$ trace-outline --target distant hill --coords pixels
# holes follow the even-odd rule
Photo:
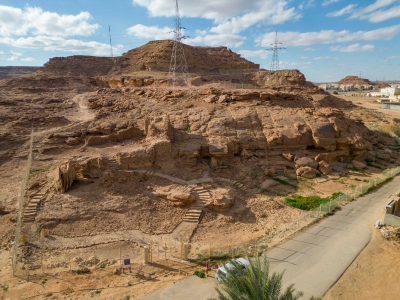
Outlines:
[[[0,80],[4,79],[17,77],[35,72],[36,71],[40,68],[38,67],[32,67],[9,66],[5,67],[0,67]]]
[[[372,82],[367,79],[361,78],[357,76],[346,76],[346,77],[337,82],[337,84],[352,84],[361,86],[374,85]]]
[[[137,72],[144,71],[169,72],[173,42],[169,40],[159,40],[157,41],[152,41],[140,47],[128,51],[121,56],[112,58],[106,57],[82,56],[59,57],[53,58],[40,69],[38,73],[65,76],[87,76],[128,75]],[[225,74],[249,72],[258,72],[260,68],[259,64],[252,63],[226,47],[195,47],[184,44],[183,46],[188,68],[190,73],[211,74]]]

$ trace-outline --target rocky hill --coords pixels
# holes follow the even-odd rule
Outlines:
[[[9,66],[7,67],[0,67],[0,80],[10,78],[17,77],[35,72],[36,71],[40,68],[38,67],[25,67],[13,66]]]
[[[372,82],[367,79],[361,78],[357,76],[346,76],[346,77],[337,82],[337,84],[351,84],[361,86],[369,86],[374,85]]]
[[[53,58],[40,69],[40,73],[56,76],[87,76],[91,77],[112,75],[113,76],[126,76],[134,73],[143,71],[158,72],[168,72],[169,70],[173,43],[169,40],[162,40],[160,41],[152,41],[140,47],[131,50],[118,57],[114,58],[83,56],[73,56],[62,58]],[[247,72],[255,72],[259,70],[259,65],[251,62],[241,57],[225,47],[195,47],[183,44],[183,46],[188,67],[190,73],[211,74],[241,74]]]
[[[188,67],[190,73],[203,73],[207,74],[211,73],[218,74],[234,73],[253,72],[259,70],[259,65],[251,62],[243,58],[238,54],[233,52],[225,47],[195,47],[183,44],[184,51]],[[127,74],[142,70],[146,70],[167,72],[169,71],[173,42],[170,40],[164,40],[160,41],[152,41],[141,47],[129,51],[121,56],[112,74]]]
[[[350,188],[348,176],[352,170],[366,168],[365,159],[373,166],[367,171],[376,173],[400,160],[393,139],[370,129],[363,123],[364,118],[376,123],[384,118],[380,115],[328,94],[308,82],[299,70],[259,71],[258,66],[247,61],[225,48],[187,47],[188,67],[199,72],[191,74],[186,86],[167,86],[164,72],[168,64],[170,41],[151,42],[118,58],[73,57],[53,59],[39,71],[30,75],[1,81],[0,117],[0,227],[4,233],[1,240],[2,246],[9,247],[14,229],[18,195],[28,156],[30,133],[34,130],[32,166],[29,175],[23,213],[23,232],[27,234],[30,251],[68,249],[91,246],[93,239],[102,243],[124,240],[119,234],[124,233],[142,247],[146,241],[166,239],[174,242],[190,240],[205,244],[210,240],[224,241],[228,245],[240,235],[240,240],[244,243],[292,221],[304,212],[282,204],[286,195],[298,192],[302,185],[311,187],[312,193],[317,193],[317,177],[329,183],[340,181],[344,190]],[[41,228],[50,230],[52,239],[37,239]],[[320,189],[319,195],[330,196],[333,191]],[[368,173],[360,170],[359,178]],[[83,236],[79,243],[73,239]]]

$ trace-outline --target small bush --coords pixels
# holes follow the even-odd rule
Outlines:
[[[195,275],[199,277],[200,278],[205,278],[205,273],[201,271],[195,271],[194,274]]]
[[[9,289],[8,285],[0,285],[0,287],[1,287],[3,291],[8,291],[8,287]]]
[[[102,264],[98,267],[103,269],[107,266],[105,264]]]
[[[83,269],[79,269],[75,272],[79,275],[86,274],[90,273],[90,269],[86,268],[81,268]]]

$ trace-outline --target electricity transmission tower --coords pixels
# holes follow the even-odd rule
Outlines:
[[[273,47],[274,48],[265,49],[268,51],[273,51],[273,56],[270,68],[271,70],[275,71],[279,70],[279,65],[278,50],[283,50],[287,48],[281,47],[278,46],[282,44],[283,43],[278,42],[278,36],[276,31],[275,43],[271,44]]]
[[[176,7],[174,23],[175,23],[175,27],[173,31],[174,34],[173,47],[171,58],[169,71],[168,76],[168,81],[170,85],[174,86],[177,84],[185,84],[184,78],[177,79],[177,73],[182,73],[185,78],[188,73],[188,69],[183,47],[182,40],[188,38],[182,34],[182,29],[186,29],[181,26],[181,22],[178,3],[178,0],[176,0]]]

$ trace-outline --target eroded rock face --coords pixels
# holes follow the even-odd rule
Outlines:
[[[70,161],[67,163],[59,167],[57,167],[54,173],[54,187],[56,191],[60,193],[64,193],[71,187],[73,183],[76,178],[76,173],[75,168]]]
[[[359,169],[363,169],[367,168],[367,165],[365,163],[355,160],[353,160],[352,163],[354,167],[354,168]]]
[[[258,72],[255,78],[257,82],[264,86],[272,86],[293,85],[300,85],[302,86],[306,84],[306,80],[304,76],[300,71],[296,70],[281,70],[279,71],[262,71]]]
[[[319,162],[319,166],[318,168],[321,173],[325,175],[327,175],[331,173],[332,173],[332,167],[330,163],[326,161],[323,160]]]
[[[295,163],[298,168],[303,167],[311,167],[309,168],[317,169],[318,167],[318,162],[310,158],[306,157],[302,157],[302,158],[297,159]]]
[[[185,205],[193,203],[196,199],[194,194],[192,194],[192,189],[188,187],[184,186],[170,185],[172,186],[164,187],[155,187],[153,193],[154,195],[169,201],[175,206],[185,206]]]
[[[211,200],[209,200],[206,204],[206,206],[218,211],[224,211],[229,209],[234,203],[234,198],[231,194],[229,189],[220,188],[209,191],[211,192]]]
[[[317,174],[319,173],[318,170],[315,169],[310,167],[304,166],[306,167],[301,167],[296,170],[296,172],[297,176],[298,176],[310,179],[316,178]]]

